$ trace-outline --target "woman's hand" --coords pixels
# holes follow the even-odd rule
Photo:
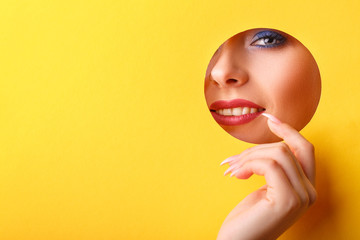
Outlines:
[[[282,138],[285,142],[258,145],[248,149],[238,155],[226,159],[222,164],[227,163],[231,165],[224,175],[230,173],[240,179],[246,179],[255,174],[264,176],[267,184],[249,195],[232,210],[225,220],[218,234],[217,240],[260,240],[276,239],[298,219],[314,202],[316,198],[316,192],[314,186],[315,174],[314,151],[313,145],[309,142],[293,128],[270,115],[266,114],[269,119],[268,126],[273,133]]]

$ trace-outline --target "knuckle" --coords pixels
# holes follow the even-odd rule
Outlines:
[[[280,147],[286,149],[288,148],[287,144],[284,142],[279,142],[278,145]]]
[[[307,141],[305,141],[301,143],[302,144],[298,146],[298,147],[294,149],[294,154],[297,155],[301,152],[306,152],[312,154],[310,155],[314,155],[315,151],[314,145],[311,143]]]
[[[281,144],[280,142],[276,148],[276,153],[281,155],[286,154],[288,154],[288,147],[285,143],[281,142]]]
[[[310,198],[309,194],[305,194],[301,199],[301,206],[306,206],[306,207],[310,205]]]
[[[309,142],[308,141],[308,146],[307,147],[311,152],[315,152],[315,148],[313,144]]]
[[[266,162],[267,164],[267,168],[270,169],[274,170],[275,169],[279,168],[279,165],[276,160],[272,159],[270,159]]]
[[[315,148],[313,144],[307,141],[306,140],[303,144],[303,148],[308,150],[309,151],[313,153],[315,152]]]
[[[288,197],[286,202],[285,205],[288,212],[292,212],[296,211],[301,208],[303,207],[303,201],[300,197],[295,194],[290,194],[292,195]]]
[[[314,188],[310,190],[309,193],[309,206],[313,205],[317,199],[318,196],[316,195],[318,195],[316,190]]]

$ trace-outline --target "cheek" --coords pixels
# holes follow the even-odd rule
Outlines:
[[[206,101],[208,106],[217,99],[218,89],[211,81],[210,78],[210,74],[217,60],[216,56],[214,55],[210,61],[208,66],[206,70],[205,76],[204,87],[204,93]]]
[[[311,118],[315,112],[320,95],[320,77],[318,73],[316,63],[308,55],[304,54],[299,56],[299,54],[285,54],[276,58],[273,56],[272,60],[264,62],[262,66],[262,71],[258,71],[259,73],[258,78],[263,79],[258,82],[267,101],[267,110],[283,121],[288,123],[299,130],[304,127]]]
[[[217,100],[218,100],[217,97],[218,90],[216,88],[213,84],[211,84],[210,80],[205,80],[204,93],[206,102],[208,106],[209,107],[211,103]]]

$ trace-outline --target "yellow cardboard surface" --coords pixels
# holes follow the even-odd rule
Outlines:
[[[316,147],[318,201],[304,218],[288,231],[281,239],[359,239],[358,217],[360,213],[360,146],[357,138],[360,134],[359,92],[360,88],[360,46],[357,41],[360,37],[360,1],[354,1],[218,1],[79,1],[1,1],[0,6],[0,133],[0,239],[88,239],[173,239],[215,239],[223,220],[233,207],[246,195],[263,184],[263,178],[255,177],[245,181],[221,176],[226,168],[218,166],[222,160],[251,146],[230,136],[215,123],[207,109],[203,93],[203,80],[207,64],[216,48],[226,39],[243,30],[258,27],[276,28],[292,35],[302,42],[313,54],[320,68],[323,90],[317,113],[302,133]]]

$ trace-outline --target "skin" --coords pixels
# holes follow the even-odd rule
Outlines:
[[[210,61],[205,78],[205,95],[208,107],[213,103],[220,100],[245,99],[265,108],[266,116],[261,115],[249,122],[233,126],[219,125],[233,136],[244,141],[261,144],[246,150],[240,154],[227,159],[221,164],[230,164],[225,173],[240,179],[246,179],[254,174],[264,176],[266,181],[266,185],[255,191],[242,200],[229,214],[223,223],[218,234],[217,240],[271,240],[276,239],[287,229],[297,221],[316,200],[314,147],[299,132],[311,119],[316,109],[320,96],[321,87],[320,76],[316,63],[311,54],[301,43],[294,38],[282,32],[275,30],[270,30],[281,34],[287,40],[271,47],[258,47],[259,39],[254,37],[266,29],[253,29],[238,34],[228,40],[219,48]],[[260,43],[265,43],[263,38]]]
[[[224,174],[232,173],[230,174],[240,179],[246,179],[255,174],[264,176],[267,184],[249,195],[238,204],[229,214],[222,225],[218,235],[217,240],[271,240],[276,239],[288,228],[297,221],[314,202],[316,198],[316,192],[314,187],[315,175],[314,149],[312,144],[310,143],[292,127],[275,119],[275,121],[270,120],[266,121],[271,132],[285,141],[283,142],[271,143],[258,145],[249,149],[238,155],[226,159],[223,164],[227,163],[231,166]]]
[[[281,34],[287,40],[280,46],[266,48],[257,46],[254,42],[254,36],[258,33],[267,29],[252,29],[235,35],[221,45],[212,58],[207,68],[205,80],[205,95],[208,108],[214,102],[220,100],[245,99],[264,107],[266,113],[270,113],[299,131],[310,121],[318,105],[321,89],[320,74],[316,63],[310,52],[296,39],[282,32],[275,30],[270,30]],[[267,143],[276,142],[281,139],[269,130],[265,116],[260,116],[250,122],[234,126],[220,125],[226,132],[241,140],[252,143]]]

